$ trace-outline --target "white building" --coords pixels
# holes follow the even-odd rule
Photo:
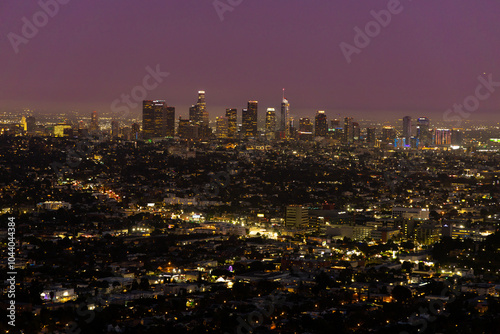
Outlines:
[[[411,219],[428,220],[429,218],[429,209],[417,208],[393,207],[392,217],[395,218]]]

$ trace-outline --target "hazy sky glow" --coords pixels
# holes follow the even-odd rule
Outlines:
[[[196,101],[197,90],[207,90],[207,108],[211,116],[221,115],[225,107],[244,108],[248,100],[258,100],[261,115],[267,107],[279,107],[282,87],[286,87],[293,115],[313,115],[316,109],[326,109],[329,117],[352,110],[355,116],[375,117],[390,112],[418,116],[428,114],[438,117],[455,103],[460,103],[476,89],[478,76],[487,73],[500,83],[499,0],[435,0],[401,1],[402,11],[358,54],[353,55],[351,64],[347,63],[338,44],[342,42],[353,44],[355,26],[363,28],[373,18],[369,11],[387,9],[388,1],[304,0],[244,0],[221,20],[210,0],[105,0],[71,1],[61,6],[58,13],[26,44],[19,45],[19,54],[15,53],[7,35],[12,32],[22,36],[23,16],[31,20],[40,9],[36,1],[4,1],[0,2],[1,50],[0,110],[28,107],[46,111],[63,111],[68,109],[109,111],[111,102],[141,83],[146,73],[145,67],[160,65],[161,69],[171,73],[158,88],[148,92],[148,99],[166,99],[169,105],[177,106],[178,114],[186,115],[188,106]],[[500,103],[500,87],[482,104],[473,117],[486,118],[498,115]]]

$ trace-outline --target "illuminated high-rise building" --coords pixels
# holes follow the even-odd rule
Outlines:
[[[409,146],[411,141],[412,131],[412,120],[411,116],[405,116],[403,119],[403,137],[405,141],[405,146]]]
[[[313,124],[309,118],[300,118],[299,120],[298,137],[303,140],[306,139],[312,139],[313,135]]]
[[[273,132],[276,131],[276,113],[275,108],[268,108],[266,114],[265,125],[265,129],[267,133]]]
[[[119,122],[117,120],[113,120],[111,123],[111,134],[113,138],[117,138],[119,135]]]
[[[139,124],[135,123],[134,122],[131,126],[131,135],[133,138],[134,139],[138,139],[139,137],[140,132],[140,128]]]
[[[355,141],[359,141],[361,136],[361,130],[360,126],[358,122],[353,122],[353,140]]]
[[[463,133],[461,130],[457,129],[453,129],[451,133],[451,145],[454,146],[462,146],[463,144]]]
[[[421,117],[417,119],[417,137],[419,141],[419,146],[424,147],[428,147],[432,145],[432,134],[430,130],[430,122],[429,118],[425,117]]]
[[[175,107],[171,107],[167,106],[165,110],[165,116],[164,114],[165,120],[165,125],[166,127],[165,134],[167,137],[171,137],[173,138],[175,134]]]
[[[179,117],[178,126],[178,136],[183,139],[195,139],[199,137],[199,126],[195,124],[189,119],[182,119],[182,117]]]
[[[396,132],[394,127],[390,126],[384,126],[382,130],[382,141],[387,144],[388,143],[394,143],[394,141],[396,137]]]
[[[290,135],[289,121],[290,105],[288,100],[286,99],[284,94],[285,90],[283,88],[283,96],[281,106],[280,131],[284,131],[285,138],[288,138]]]
[[[344,141],[344,136],[343,131],[344,129],[339,119],[334,119],[330,121],[330,126],[328,135],[333,139],[340,141]]]
[[[168,135],[171,137],[174,130],[175,124],[175,108],[167,106],[166,102],[163,100],[143,100],[143,135],[144,139],[149,139],[157,137],[164,137]]]
[[[237,138],[237,129],[238,131],[237,124],[237,109],[233,108],[228,108],[225,115],[228,121],[228,138],[232,138],[233,139]]]
[[[286,207],[285,227],[293,229],[301,229],[306,228],[309,222],[309,209],[300,205],[290,205]]]
[[[228,138],[228,118],[224,117],[216,117],[216,134],[217,138],[221,139],[225,139]]]
[[[152,100],[143,101],[143,121],[142,125],[143,137],[147,139],[148,138],[152,138],[154,137],[156,132],[155,123],[155,112],[153,102]]]
[[[435,145],[440,146],[445,146],[453,144],[451,140],[452,136],[452,131],[449,129],[436,129],[435,132]]]
[[[98,116],[97,111],[93,111],[91,115],[91,119],[89,128],[89,132],[95,132],[99,131],[99,127]]]
[[[191,106],[189,110],[189,120],[195,125],[200,125],[204,124],[206,126],[210,125],[209,124],[209,117],[208,112],[206,108],[205,93],[205,91],[198,91],[198,99],[196,104]]]
[[[354,141],[354,135],[353,118],[351,117],[345,117],[344,120],[344,142],[347,144],[352,144]]]
[[[374,127],[368,127],[367,130],[367,135],[366,139],[367,143],[371,146],[374,146],[376,142],[376,128]]]
[[[34,133],[36,130],[36,121],[35,117],[31,116],[26,117],[27,131],[29,133]]]
[[[25,116],[22,116],[21,121],[21,125],[22,131],[27,132],[27,121]]]
[[[192,105],[189,109],[189,119],[192,123],[196,124],[200,124],[201,122],[201,116],[199,112],[198,113],[198,108],[196,105]]]
[[[243,109],[242,118],[242,122],[243,132],[245,137],[257,137],[257,123],[258,105],[258,101],[248,101],[248,109]]]
[[[315,117],[315,136],[324,137],[326,136],[328,132],[328,128],[327,117],[325,113],[325,111],[319,110],[321,111],[317,111],[317,113]]]
[[[205,91],[198,91],[198,100],[196,105],[202,122],[206,125],[209,125],[209,115],[206,107],[205,96]]]

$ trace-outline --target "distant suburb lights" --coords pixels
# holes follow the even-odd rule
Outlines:
[[[356,26],[354,28],[355,34],[353,42],[354,45],[345,42],[341,42],[339,46],[348,64],[352,63],[352,58],[353,54],[360,54],[362,50],[369,46],[371,42],[371,39],[376,37],[381,33],[382,29],[388,27],[392,20],[392,16],[402,13],[404,8],[399,0],[389,0],[387,4],[387,9],[380,10],[379,12],[372,10],[370,13],[374,20],[367,22],[363,31],[360,27]],[[413,0],[407,0],[411,2]]]

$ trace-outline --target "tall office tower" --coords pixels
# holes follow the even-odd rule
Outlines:
[[[405,146],[409,146],[412,134],[412,120],[411,116],[405,116],[403,119],[403,137],[405,140]]]
[[[243,131],[245,137],[257,137],[257,123],[258,105],[258,101],[248,101],[248,109],[243,109],[242,117],[242,121]]]
[[[352,144],[354,141],[354,137],[353,118],[351,117],[345,117],[344,122],[344,143],[348,144]]]
[[[286,99],[284,94],[285,90],[283,88],[283,96],[281,106],[280,132],[281,131],[285,132],[284,133],[286,139],[290,136],[290,129],[288,125],[289,123],[289,119],[290,105],[288,100]]]
[[[97,111],[93,111],[91,115],[91,119],[89,128],[89,132],[94,132],[99,131],[99,127],[98,116]]]
[[[376,128],[374,127],[368,127],[367,130],[367,142],[370,146],[374,146],[376,142]]]
[[[417,119],[417,137],[419,141],[419,146],[422,147],[428,147],[432,145],[432,134],[430,131],[430,122],[429,118],[425,117],[421,117]]]
[[[31,116],[26,117],[27,131],[29,133],[34,133],[36,130],[36,121],[35,117]]]
[[[25,116],[22,116],[20,124],[23,131],[26,132],[27,130],[27,121]]]
[[[383,129],[382,137],[382,141],[387,144],[388,143],[394,143],[394,141],[396,137],[396,132],[394,127],[390,126],[384,126]]]
[[[436,129],[435,132],[435,143],[438,147],[439,146],[451,145],[451,130],[447,129]]]
[[[300,118],[299,121],[299,133],[308,132],[306,133],[312,134],[313,130],[313,125],[310,119],[308,118]]]
[[[228,138],[228,118],[224,117],[216,117],[216,134],[217,138],[221,139],[225,139]]]
[[[165,137],[167,133],[168,116],[167,103],[163,100],[143,100],[143,139],[150,139],[156,137]]]
[[[179,117],[178,128],[178,135],[180,138],[187,139],[194,139],[199,138],[199,132],[200,126],[199,126],[195,124],[189,119],[182,119],[182,117]]]
[[[313,124],[309,118],[300,118],[299,121],[298,137],[303,140],[306,139],[312,139],[313,135]]]
[[[463,133],[461,130],[457,129],[453,129],[451,133],[451,145],[454,146],[462,146],[463,144]]]
[[[209,125],[209,116],[208,112],[206,108],[205,95],[205,91],[198,91],[198,100],[196,105],[197,109],[200,119],[200,121],[206,125]]]
[[[315,136],[326,137],[328,130],[327,115],[326,117],[325,111],[319,110],[321,111],[317,111],[317,113],[315,117]]]
[[[296,126],[295,127],[295,123],[296,125],[294,117],[289,117],[289,122],[288,126],[289,138],[293,139],[297,138],[298,134],[298,130]],[[312,123],[311,124],[312,126]],[[311,130],[312,132],[312,129]]]
[[[155,133],[155,112],[153,104],[153,101],[149,100],[144,100],[143,103],[143,122],[142,126],[143,136],[146,139],[154,137]]]
[[[198,111],[198,107],[196,105],[192,105],[189,109],[189,119],[192,123],[196,124],[200,124],[201,122],[201,116]]]
[[[276,131],[276,113],[275,108],[268,108],[266,113],[265,126],[266,133],[271,133],[275,131]]]
[[[237,129],[238,131],[237,124],[237,109],[233,108],[228,108],[225,115],[228,120],[228,137],[234,139],[238,138],[237,137]]]
[[[359,141],[361,137],[361,130],[360,126],[358,122],[353,122],[353,137],[354,141]]]
[[[113,120],[111,123],[111,134],[113,138],[117,138],[119,135],[119,122],[117,120]]]
[[[290,228],[297,229],[306,228],[309,222],[309,209],[300,205],[290,205],[286,207],[285,227]]]
[[[166,127],[165,132],[165,136],[173,138],[175,135],[175,107],[169,107],[167,106],[164,111],[165,127]]]
[[[135,123],[134,122],[131,126],[131,135],[133,138],[134,139],[138,139],[139,137],[140,132],[140,128],[139,124]]]

